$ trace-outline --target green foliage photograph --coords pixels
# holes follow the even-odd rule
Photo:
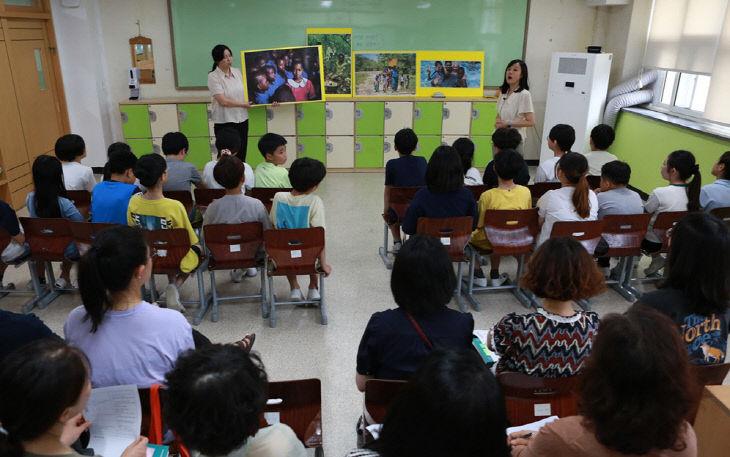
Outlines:
[[[311,46],[316,45],[322,45],[323,53],[324,77],[325,95],[349,95],[352,93],[351,76],[351,66],[352,34],[322,33],[313,33],[307,35],[307,44]]]

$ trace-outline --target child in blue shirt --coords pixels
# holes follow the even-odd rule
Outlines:
[[[719,207],[730,207],[730,151],[725,151],[713,166],[711,173],[718,179],[716,181],[701,188],[699,200],[701,207],[707,212]]]
[[[109,179],[101,182],[94,187],[92,194],[91,208],[92,222],[99,223],[110,223],[127,224],[127,210],[130,198],[141,191],[135,184],[134,168],[138,159],[132,152],[121,149],[112,151],[104,168],[109,174]]]
[[[427,164],[425,158],[411,155],[418,143],[418,138],[414,131],[408,127],[397,132],[394,139],[395,150],[399,153],[399,158],[389,160],[386,165],[385,174],[384,205],[384,211],[383,216],[390,228],[393,239],[393,251],[397,252],[402,245],[400,229],[397,216],[389,204],[390,191],[392,187],[412,187],[425,185],[425,177]]]

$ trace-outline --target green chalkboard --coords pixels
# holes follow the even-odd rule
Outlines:
[[[523,57],[528,0],[205,0],[168,0],[174,46],[177,88],[197,88],[207,86],[207,74],[212,66],[211,49],[220,42],[227,45],[233,50],[234,66],[241,68],[240,51],[306,45],[306,27],[348,27],[353,29],[353,50],[476,50],[485,52],[485,86],[495,86],[502,83],[504,68],[511,59]]]

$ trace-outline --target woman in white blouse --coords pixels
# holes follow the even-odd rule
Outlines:
[[[522,149],[526,136],[527,127],[534,126],[534,110],[528,84],[528,71],[526,63],[516,58],[507,65],[503,84],[499,88],[496,107],[498,112],[495,124],[495,129],[502,128],[517,128],[523,140],[517,148],[518,152],[522,153]]]
[[[252,106],[249,102],[245,102],[243,77],[240,69],[232,66],[232,52],[226,45],[218,44],[212,49],[212,55],[214,62],[212,70],[208,73],[208,85],[211,95],[212,118],[214,125],[214,131],[217,137],[219,132],[227,128],[234,129],[241,136],[241,148],[236,157],[245,162],[247,149],[248,125],[248,109]]]

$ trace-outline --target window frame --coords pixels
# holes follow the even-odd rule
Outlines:
[[[704,111],[693,110],[689,108],[683,108],[675,105],[679,86],[683,74],[706,76],[712,78],[712,74],[685,71],[674,69],[666,69],[654,68],[658,73],[658,77],[653,87],[653,98],[649,105],[650,109],[668,113],[675,114],[693,119],[707,121],[704,117]],[[667,76],[669,71],[678,73],[671,91],[671,104],[662,103],[662,97]],[[692,93],[690,97],[689,105],[692,106],[696,92],[698,79],[695,79],[692,89]]]

